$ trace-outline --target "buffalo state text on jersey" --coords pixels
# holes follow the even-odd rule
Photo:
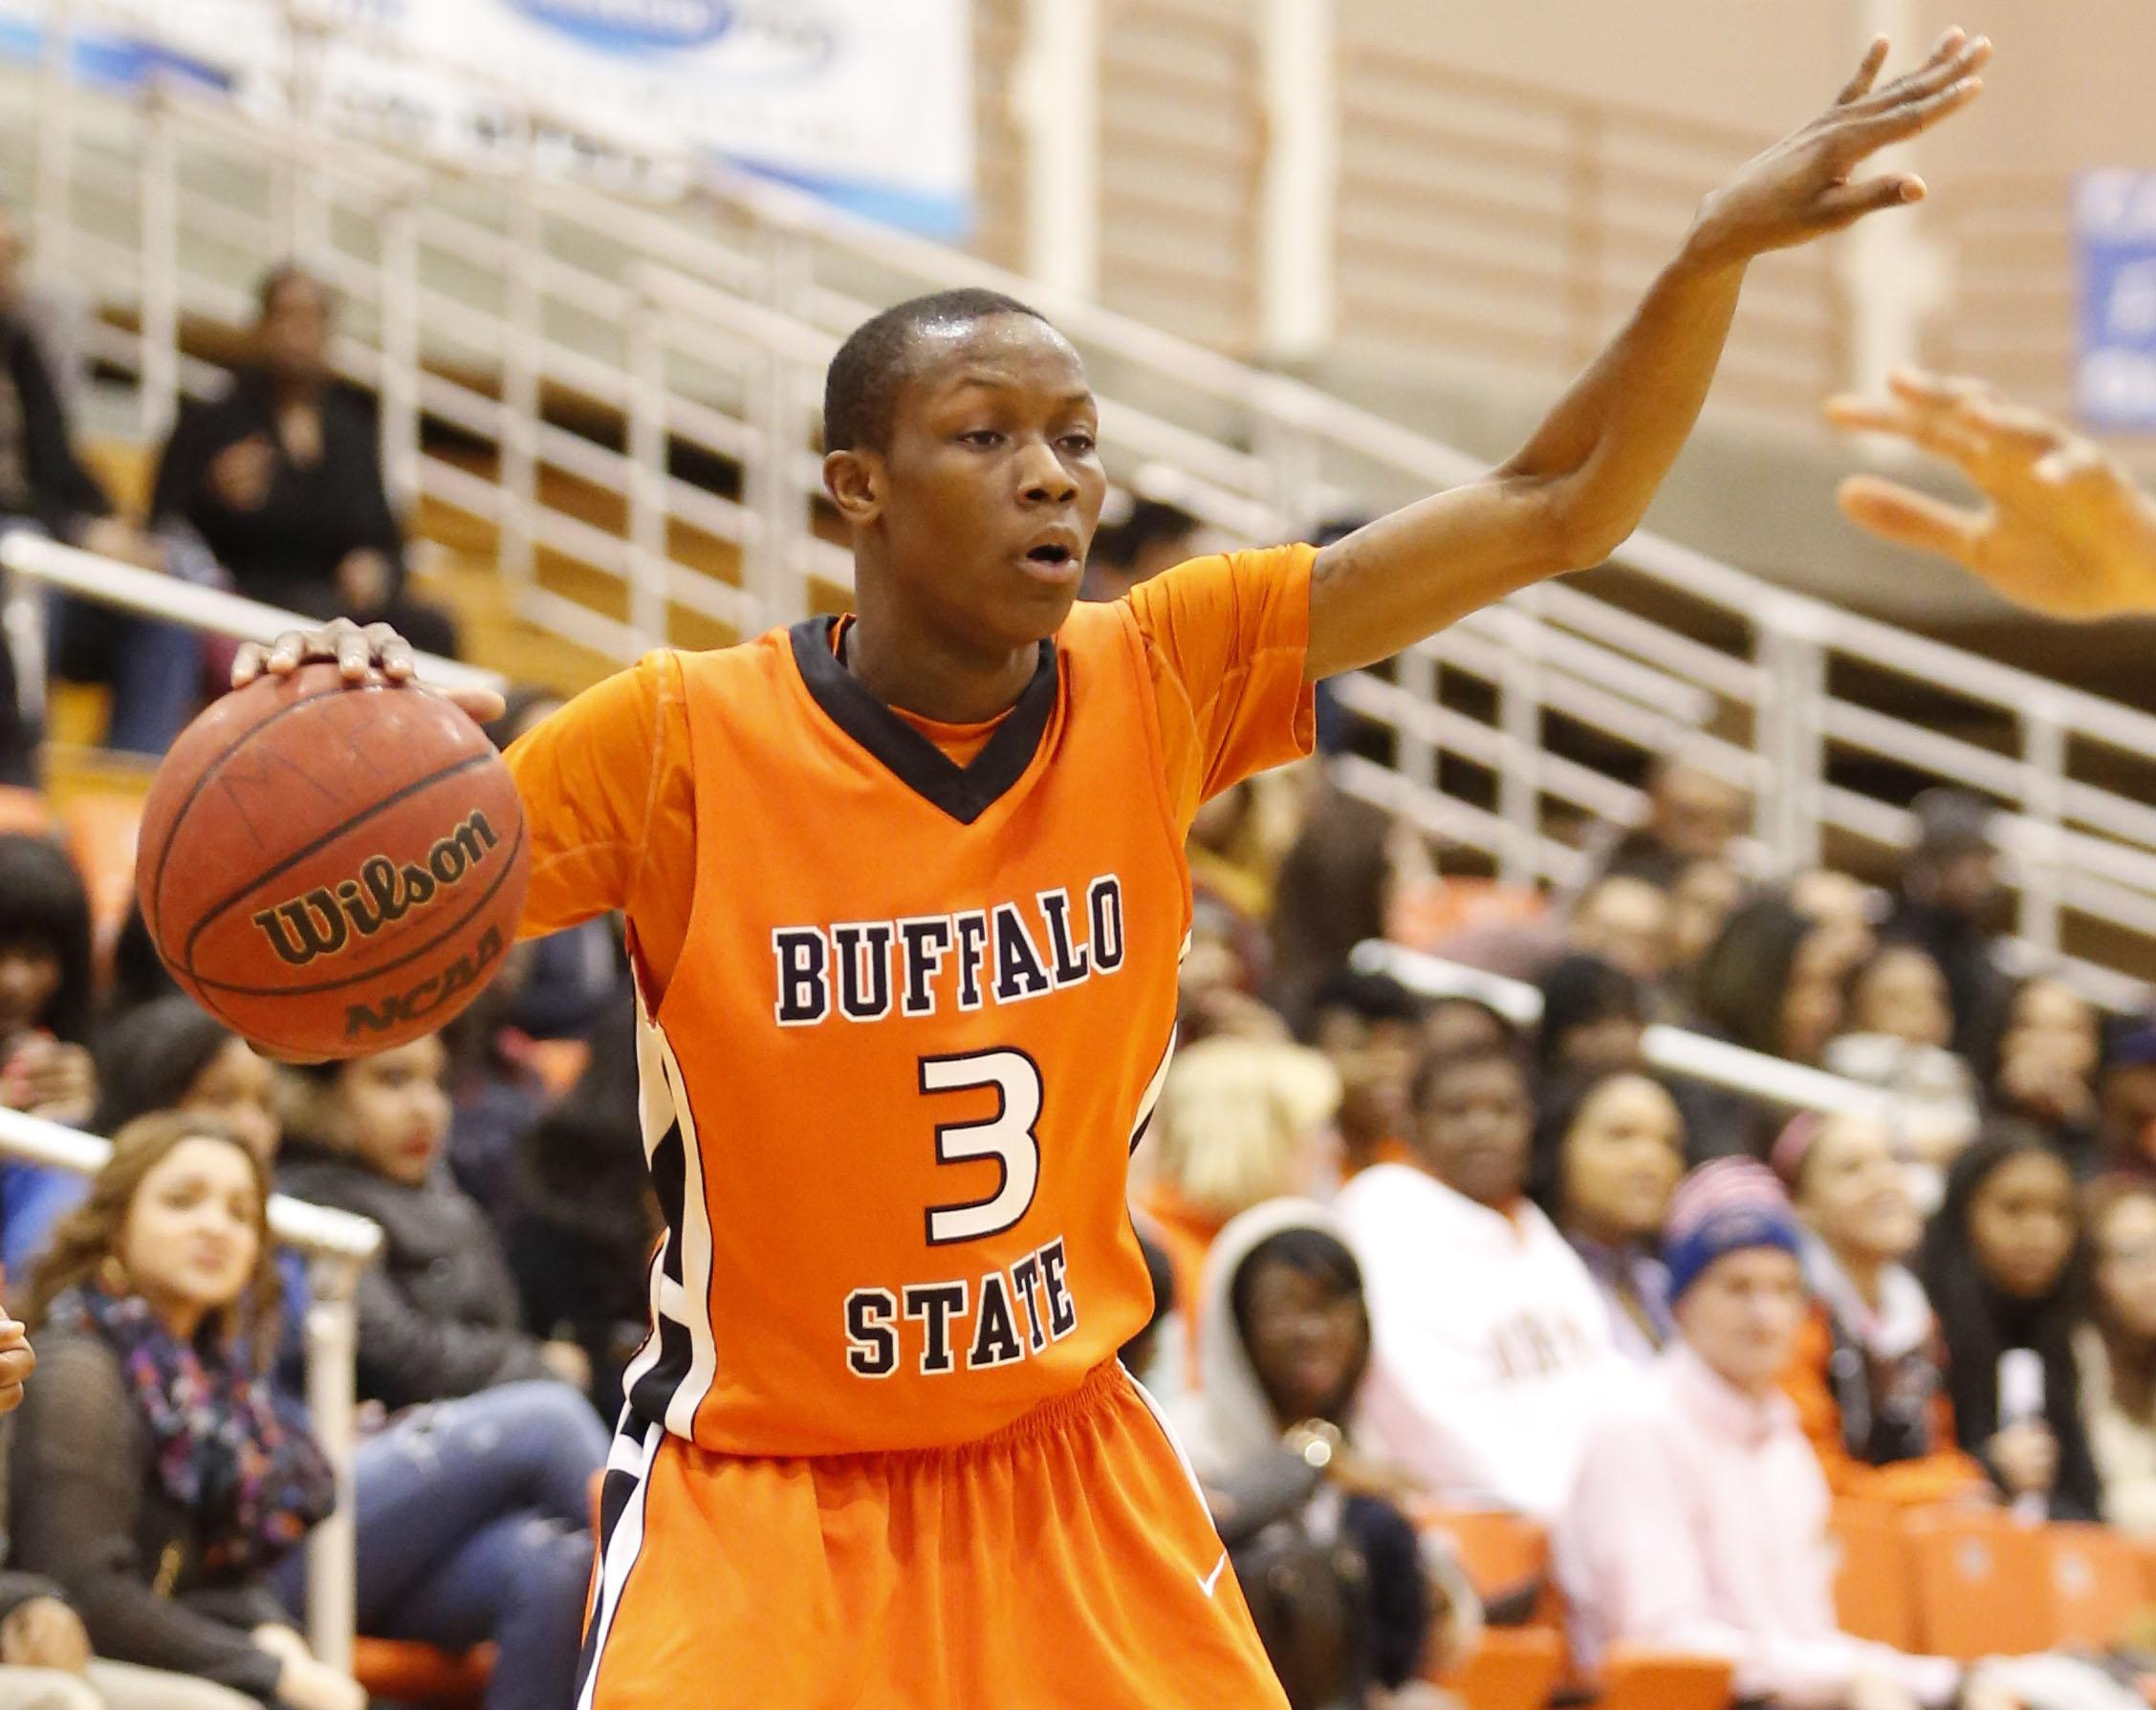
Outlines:
[[[1059,886],[1041,891],[1029,901],[1013,900],[940,915],[774,928],[771,937],[775,968],[774,1017],[781,1027],[812,1027],[834,1017],[854,1022],[878,1022],[895,1014],[911,1018],[1022,1002],[1121,970],[1125,956],[1122,882],[1111,873],[1096,877],[1078,893]]]

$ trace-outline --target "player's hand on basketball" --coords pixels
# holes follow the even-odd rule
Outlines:
[[[284,632],[267,647],[255,642],[243,643],[234,657],[230,686],[241,689],[261,675],[287,676],[307,662],[335,661],[349,684],[383,681],[394,684],[414,682],[417,665],[410,643],[389,625],[379,621],[362,627],[343,617],[313,629]],[[438,692],[480,723],[500,717],[506,706],[501,694],[486,689],[446,688]]]
[[[1862,162],[1878,150],[1922,133],[1973,99],[1982,87],[1975,74],[1993,52],[1987,38],[1969,39],[1959,28],[1949,30],[1923,66],[1881,87],[1874,87],[1889,48],[1884,37],[1875,40],[1857,71],[1826,112],[1753,159],[1732,182],[1704,201],[1688,248],[1695,257],[1713,264],[1737,263],[1842,228],[1869,213],[1918,200],[1927,192],[1921,179],[1906,171],[1890,171],[1861,179],[1854,176]]]
[[[1887,434],[1953,464],[1987,501],[1981,509],[1957,508],[1877,476],[1856,475],[1842,482],[1838,495],[1842,510],[1860,526],[1890,542],[1950,558],[2017,603],[2058,617],[2084,618],[2156,608],[2156,503],[2141,491],[2123,466],[2099,444],[2036,411],[2003,400],[1979,382],[1904,370],[1892,376],[1887,399],[1837,396],[1825,405],[1829,420],[1847,431]]]
[[[24,1385],[36,1366],[36,1357],[28,1338],[26,1327],[0,1310],[0,1416],[11,1412],[20,1406],[24,1394]]]

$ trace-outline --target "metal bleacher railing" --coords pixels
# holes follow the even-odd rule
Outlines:
[[[310,1295],[302,1328],[306,1347],[307,1397],[312,1426],[336,1474],[338,1494],[336,1513],[309,1534],[307,1634],[316,1656],[338,1667],[350,1665],[356,1587],[352,1468],[355,1431],[355,1373],[356,1325],[353,1295],[359,1270],[381,1246],[381,1229],[368,1219],[278,1196],[272,1199],[268,1218],[275,1239],[308,1256]],[[110,1154],[109,1141],[0,1107],[0,1156],[86,1176],[94,1175]]]

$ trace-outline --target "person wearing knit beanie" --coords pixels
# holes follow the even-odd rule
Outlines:
[[[1814,1451],[1778,1382],[1806,1310],[1796,1216],[1775,1174],[1753,1158],[1722,1158],[1699,1167],[1680,1184],[1670,1209],[1665,1249],[1680,1339],[1642,1371],[1638,1386],[1591,1426],[1569,1499],[1552,1530],[1553,1565],[1567,1600],[1574,1657],[1591,1671],[1619,1644],[1656,1644],[1726,1655],[1734,1666],[1731,1694],[1739,1701],[1860,1705],[2000,1707],[2015,1700],[1992,1678],[1948,1658],[1903,1654],[1839,1630],[1824,1536],[1831,1498]]]
[[[1798,1225],[1787,1196],[1773,1171],[1750,1158],[1718,1158],[1691,1171],[1680,1183],[1671,1201],[1664,1238],[1664,1259],[1669,1270],[1671,1300],[1680,1299],[1716,1260],[1731,1252],[1755,1247],[1776,1248],[1796,1258],[1800,1249]]]

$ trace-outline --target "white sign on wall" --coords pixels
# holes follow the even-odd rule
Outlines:
[[[889,222],[947,238],[965,233],[972,206],[972,93],[967,0],[189,0],[179,6],[156,0],[96,0],[72,8],[83,64],[98,76],[123,75],[126,66],[194,61],[251,104],[282,101],[294,86],[287,16],[297,13],[322,47],[300,85],[347,119],[393,125],[441,147],[485,147],[501,136],[510,106],[528,101],[559,124],[657,155],[715,154]],[[30,0],[0,0],[0,48],[29,46],[8,19],[46,11]]]

